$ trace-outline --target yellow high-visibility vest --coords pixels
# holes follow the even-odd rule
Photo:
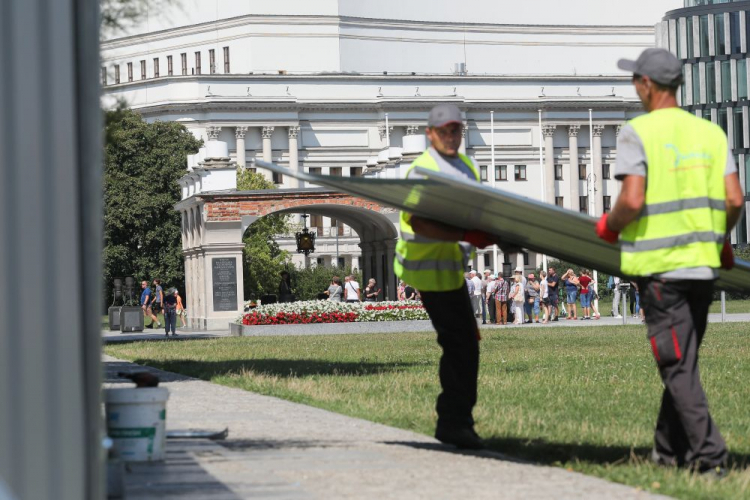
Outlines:
[[[629,122],[643,143],[647,162],[645,205],[638,218],[627,226],[621,233],[621,268],[624,274],[634,276],[647,276],[684,268],[705,267],[720,268],[720,252],[726,233],[725,188],[724,178],[728,152],[726,136],[720,127],[678,108],[669,108],[654,111]]]
[[[400,218],[400,237],[395,250],[394,272],[399,278],[421,291],[449,291],[461,288],[464,284],[464,253],[457,242],[448,242],[426,238],[415,233],[410,224],[411,214],[401,211]],[[441,171],[441,165],[430,154],[428,149],[412,163],[406,173],[417,167],[423,168],[435,171]],[[476,180],[480,180],[479,174],[470,159],[463,154],[459,154],[460,159],[470,168],[474,175]],[[417,190],[411,194],[416,200],[421,195]]]

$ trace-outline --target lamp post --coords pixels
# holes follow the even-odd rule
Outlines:
[[[315,250],[315,242],[316,234],[309,231],[306,224],[307,214],[303,214],[302,217],[304,226],[302,231],[295,234],[297,246],[297,253],[303,253],[306,257]]]

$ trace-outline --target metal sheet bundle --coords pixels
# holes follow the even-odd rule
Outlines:
[[[325,176],[292,171],[271,163],[256,161],[257,166],[313,184],[324,186],[461,228],[480,229],[498,236],[507,243],[563,260],[615,275],[621,275],[619,245],[611,245],[599,239],[595,232],[596,218],[537,201],[484,185],[437,172],[420,169],[415,170],[425,178],[418,179],[388,179],[357,177]],[[750,263],[738,259],[732,271],[721,270],[717,286],[725,291],[750,292]]]

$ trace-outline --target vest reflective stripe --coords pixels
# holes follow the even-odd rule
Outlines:
[[[416,234],[410,224],[410,215],[401,211],[400,220],[400,238],[395,249],[394,272],[403,281],[422,291],[447,291],[459,289],[464,283],[463,273],[465,253],[459,243],[436,240]],[[406,174],[416,167],[447,173],[455,173],[455,168],[441,158],[433,158],[428,150],[418,157],[407,170]],[[479,174],[470,159],[463,155],[459,155],[461,159],[470,169],[477,181],[479,181]],[[422,195],[421,186],[417,186],[407,200],[416,205]]]
[[[707,197],[686,199],[669,202],[657,203],[645,206],[639,216],[639,218],[652,215],[657,215],[694,209],[709,208],[713,210],[725,211],[725,200],[721,199],[711,199]]]
[[[622,252],[636,253],[688,245],[696,243],[719,243],[723,244],[725,237],[724,233],[702,232],[698,233],[693,233],[670,237],[632,242],[622,242],[621,247]]]
[[[442,261],[436,260],[406,260],[402,255],[396,255],[396,259],[405,269],[415,271],[423,271],[427,270],[438,271],[455,271],[459,272],[463,275],[463,262],[457,262],[453,260],[446,260]]]
[[[647,164],[647,176],[645,204],[640,216],[621,232],[621,267],[624,274],[635,276],[647,276],[683,268],[700,267],[718,268],[720,247],[724,239],[726,223],[724,174],[727,160],[727,142],[725,134],[719,127],[678,108],[670,108],[651,112],[629,122],[643,143]]]
[[[404,241],[420,243],[445,243],[444,241],[433,239],[414,233],[407,232],[402,230],[400,234],[400,238]]]

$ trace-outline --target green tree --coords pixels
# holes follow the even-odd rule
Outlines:
[[[293,288],[299,300],[313,300],[317,298],[317,295],[328,289],[333,277],[338,276],[341,280],[343,286],[345,276],[353,274],[358,283],[362,283],[360,272],[352,273],[351,268],[331,267],[317,265],[306,268],[290,270]]]
[[[136,112],[124,109],[107,112],[105,117],[106,137],[104,175],[104,289],[109,293],[113,277],[134,276],[138,279],[160,278],[164,284],[184,289],[184,268],[181,246],[180,214],[173,207],[180,199],[180,189],[177,181],[186,172],[186,155],[196,153],[202,143],[177,122],[162,122],[148,123]]]
[[[289,267],[291,259],[289,253],[281,249],[274,239],[276,235],[289,233],[291,229],[288,216],[271,214],[260,218],[248,227],[243,237],[244,244],[243,261],[244,292],[246,299],[257,298],[265,294],[278,294],[278,288],[280,281],[280,273]],[[243,191],[256,190],[275,189],[275,185],[261,174],[256,173],[240,168],[237,172],[237,189]]]

